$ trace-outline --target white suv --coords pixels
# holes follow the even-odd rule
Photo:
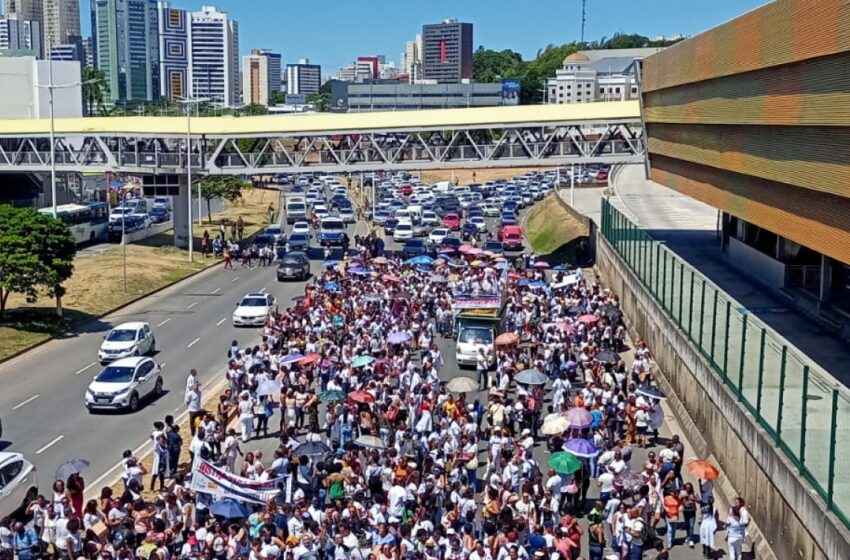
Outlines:
[[[128,322],[114,328],[105,336],[98,353],[98,359],[102,364],[122,358],[147,354],[156,352],[156,341],[149,324],[144,322]]]
[[[8,452],[0,452],[0,519],[12,516],[25,508],[37,497],[38,489],[35,466],[20,453]]]
[[[107,366],[98,375],[94,377],[86,392],[85,399],[86,406],[90,411],[98,409],[127,409],[133,412],[137,410],[142,399],[159,396],[162,392],[163,383],[162,374],[162,369],[153,359],[145,357],[132,357],[118,360]]]
[[[274,296],[260,292],[246,294],[237,305],[232,317],[232,322],[234,326],[263,326],[273,307],[275,302]]]

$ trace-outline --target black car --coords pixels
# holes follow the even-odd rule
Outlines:
[[[274,236],[270,234],[260,234],[254,237],[254,244],[259,248],[267,246],[273,246],[275,242]]]
[[[491,252],[498,256],[504,254],[504,247],[502,242],[495,240],[487,240],[483,246],[483,250]]]
[[[446,237],[441,244],[441,247],[450,247],[456,251],[462,244],[461,238],[453,237]]]
[[[427,254],[427,249],[424,240],[420,239],[411,239],[407,240],[402,250],[402,254],[405,259],[412,258],[418,256]]]
[[[465,221],[461,228],[461,239],[465,241],[469,241],[472,237],[476,237],[480,234],[478,227],[474,224],[468,221]]]
[[[310,262],[306,253],[302,252],[289,252],[282,256],[279,263],[277,271],[277,280],[280,281],[287,279],[293,279],[306,280],[310,275]]]
[[[387,219],[384,223],[384,231],[386,235],[392,235],[395,230],[396,225],[397,227],[399,220],[396,218],[392,217]]]

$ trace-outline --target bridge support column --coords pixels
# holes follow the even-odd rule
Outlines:
[[[172,198],[173,212],[174,238],[174,243],[177,248],[185,249],[189,249],[190,229],[190,223],[191,219],[189,214],[188,183],[186,176],[179,176],[177,183],[177,194]]]

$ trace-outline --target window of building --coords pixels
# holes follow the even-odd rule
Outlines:
[[[618,94],[622,93],[621,92],[621,88],[620,87],[616,87],[615,89],[615,93]]]
[[[631,88],[631,92],[632,94],[636,94],[637,92],[637,88],[636,86],[632,86]]]

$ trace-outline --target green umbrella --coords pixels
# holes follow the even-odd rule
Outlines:
[[[319,398],[321,402],[334,402],[341,401],[345,400],[347,395],[344,391],[336,390],[329,390],[321,393]]]
[[[582,463],[577,457],[565,451],[560,451],[555,453],[549,458],[548,465],[557,472],[563,474],[569,474],[577,471],[582,468]]]
[[[370,364],[375,361],[374,357],[366,355],[362,356],[357,356],[351,363],[351,367],[355,368],[359,368]]]

